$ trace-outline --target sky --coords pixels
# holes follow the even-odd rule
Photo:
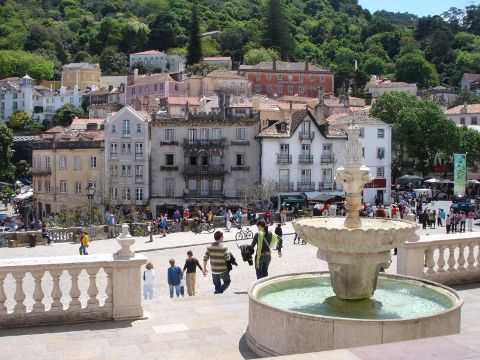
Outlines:
[[[474,4],[478,4],[478,1],[466,0],[359,0],[358,3],[364,8],[368,9],[372,13],[377,10],[385,10],[393,12],[408,12],[419,16],[434,15],[439,15],[451,7],[455,7],[463,9],[467,6]]]

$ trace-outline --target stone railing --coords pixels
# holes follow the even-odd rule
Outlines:
[[[71,322],[132,319],[143,317],[143,310],[141,304],[141,266],[146,263],[146,258],[140,254],[134,254],[129,248],[134,241],[128,233],[128,226],[125,226],[117,239],[122,248],[114,254],[63,257],[10,259],[0,260],[0,327],[25,326]]]
[[[477,282],[480,281],[480,233],[458,233],[452,234],[422,236],[418,242],[408,242],[398,249],[397,270],[398,274],[413,276],[438,282],[447,285],[453,285]]]

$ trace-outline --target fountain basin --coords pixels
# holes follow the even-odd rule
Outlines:
[[[461,308],[463,301],[454,290],[433,282],[402,276],[381,274],[378,279],[378,287],[373,298],[360,300],[343,300],[334,296],[328,272],[292,274],[262,279],[254,283],[249,292],[249,323],[247,331],[247,341],[251,349],[258,355],[263,357],[322,351],[439,336],[460,333]]]

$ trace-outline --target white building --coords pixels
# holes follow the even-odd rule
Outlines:
[[[467,104],[465,105],[459,105],[455,107],[449,109],[445,111],[445,115],[450,119],[458,126],[464,125],[475,128],[475,126],[480,125],[480,104]],[[480,127],[477,127],[477,130],[480,129]]]
[[[292,205],[297,202],[303,202],[303,194],[315,196],[322,195],[328,196],[343,195],[343,188],[334,182],[335,170],[345,163],[346,155],[345,145],[347,138],[343,128],[348,125],[351,120],[348,115],[341,117],[337,114],[331,122],[321,120],[317,121],[311,111],[307,109],[293,112],[286,120],[281,120],[261,131],[258,136],[261,140],[261,176],[263,184],[275,182],[280,190],[278,207],[283,203]],[[364,201],[373,202],[376,196],[388,203],[390,202],[391,165],[391,130],[388,125],[366,116],[355,115],[356,122],[362,129],[362,143],[364,144],[365,164],[371,168],[375,180],[364,190]]]
[[[129,55],[129,64],[131,69],[137,64],[142,63],[146,68],[151,69],[160,69],[164,72],[183,72],[185,69],[186,60],[183,56],[177,55],[173,55],[167,54],[163,52],[155,50],[146,51],[135,53]]]
[[[367,85],[367,92],[371,94],[372,100],[386,93],[393,92],[401,92],[416,96],[418,91],[418,87],[415,83],[393,82],[387,79],[379,78],[373,74],[370,81]]]
[[[232,61],[231,57],[221,57],[215,56],[217,57],[205,57],[202,59],[205,63],[221,68],[229,70],[232,70]]]
[[[107,118],[105,125],[105,192],[107,199],[107,204],[111,206],[123,206],[136,207],[142,210],[146,210],[150,192],[149,166],[150,156],[149,115],[137,112],[133,108],[126,106],[116,113]]]

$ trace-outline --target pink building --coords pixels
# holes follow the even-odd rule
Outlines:
[[[129,75],[126,88],[126,104],[131,106],[136,103],[149,104],[157,99],[174,96],[184,96],[184,85],[182,82],[178,81],[170,74],[163,73],[161,74],[156,74],[140,76],[135,74]]]

